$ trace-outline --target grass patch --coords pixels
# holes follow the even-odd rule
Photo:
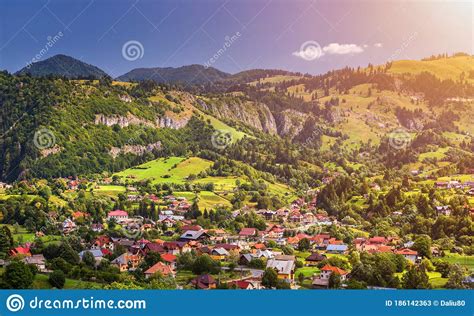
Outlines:
[[[209,191],[202,191],[197,194],[199,200],[198,204],[201,210],[208,209],[212,209],[218,206],[229,207],[231,206],[231,203],[226,199],[220,196],[213,192]],[[196,196],[194,192],[174,192],[173,194],[176,196],[185,197],[190,203],[194,202]]]
[[[295,274],[296,280],[300,274],[303,274],[305,278],[311,278],[314,274],[318,274],[320,273],[320,269],[316,267],[305,267],[297,269],[297,270]]]
[[[472,254],[471,256],[458,254],[456,253],[446,253],[446,255],[445,256],[440,258],[441,260],[446,261],[452,264],[458,264],[463,266],[470,270],[471,272],[474,271],[474,257]]]
[[[66,283],[65,281],[64,289],[80,289],[95,288],[102,287],[102,285],[98,283],[94,282],[78,280],[66,278]],[[35,278],[33,282],[32,287],[34,289],[52,289],[52,287],[48,280],[49,276],[44,274],[36,274]]]
[[[138,181],[147,179],[151,179],[153,183],[185,183],[187,177],[192,174],[196,175],[210,167],[213,163],[210,161],[195,157],[188,158],[188,159],[181,157],[172,157],[168,158],[162,158],[154,160],[132,168],[127,169],[115,174],[124,179],[129,179],[133,181]]]

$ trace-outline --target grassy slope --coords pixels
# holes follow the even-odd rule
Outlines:
[[[228,200],[220,196],[213,192],[207,191],[202,191],[197,194],[198,198],[198,204],[201,210],[206,209],[204,208],[211,209],[220,206],[228,207],[232,205]],[[189,202],[194,202],[196,195],[192,192],[174,192],[174,195],[179,196],[185,197]]]
[[[16,233],[13,225],[5,224],[0,224],[0,228],[7,225],[12,233],[13,238],[16,242],[23,243],[30,242],[34,242],[35,238],[35,234],[27,231],[27,229],[22,226],[18,226],[18,230]],[[41,240],[46,244],[59,242],[62,237],[58,235],[49,235],[41,237]]]
[[[241,139],[245,136],[249,136],[245,133],[240,131],[228,125],[214,117],[198,110],[196,110],[197,112],[203,116],[205,120],[209,120],[211,125],[217,130],[230,133],[232,137],[232,143],[233,143]]]
[[[185,183],[188,176],[192,174],[197,174],[207,169],[212,166],[212,162],[196,157],[192,157],[187,159],[182,157],[171,157],[166,159],[162,158],[154,160],[133,168],[130,168],[116,174],[124,180],[137,181],[151,178],[153,183],[176,183],[181,184]],[[249,181],[245,176],[229,176],[227,177],[207,177],[194,180],[193,183],[199,183],[204,184],[209,183],[213,183],[215,187],[215,192],[205,191],[198,193],[199,205],[201,209],[208,208],[208,209],[220,206],[228,207],[231,206],[230,199],[232,194],[231,192],[236,186],[237,179],[242,183],[248,183]],[[286,185],[279,183],[272,183],[266,182],[271,193],[275,194],[287,199],[291,199],[295,197],[293,191]],[[106,195],[111,197],[115,197],[120,193],[125,191],[125,186],[102,185],[98,188],[94,189],[96,193]],[[191,192],[175,192],[176,195],[185,197],[192,202],[195,198],[195,194]]]
[[[254,86],[258,83],[264,84],[265,83],[279,83],[281,82],[293,80],[301,78],[300,76],[284,75],[275,75],[277,76],[273,76],[259,79],[258,81],[254,81],[249,83],[250,85]]]
[[[464,71],[466,75],[465,77],[469,82],[473,83],[474,79],[468,79],[468,74],[470,70],[474,70],[474,57],[464,56],[456,57],[445,59],[440,59],[427,61],[407,60],[394,61],[388,72],[394,74],[401,74],[406,73],[417,74],[425,71],[433,74],[441,79],[446,79],[459,80],[460,74]]]
[[[187,159],[182,157],[172,157],[168,158],[162,158],[145,163],[136,167],[130,168],[116,174],[117,175],[124,178],[131,177],[132,180],[137,180],[152,179],[152,183],[184,183],[187,177],[192,174],[196,175],[201,172],[212,166],[212,162],[196,157],[192,157]]]
[[[468,269],[472,272],[474,271],[474,256],[472,255],[470,256],[457,254],[455,253],[449,253],[445,255],[447,256],[440,258],[443,260],[448,262],[452,264],[456,263],[466,267]]]
[[[329,97],[321,97],[324,91],[305,91],[304,85],[297,85],[288,87],[287,92],[298,97],[303,97],[306,101],[310,101],[312,95],[316,92],[319,97],[318,101],[322,104],[337,95],[341,102],[344,98],[346,102],[334,108],[344,115],[336,125],[336,129],[342,131],[349,136],[348,140],[344,141],[344,145],[349,148],[355,148],[358,142],[370,140],[376,144],[386,135],[400,125],[393,110],[398,106],[411,110],[419,108],[425,113],[429,113],[428,105],[424,102],[417,104],[412,103],[410,95],[399,94],[391,91],[384,91],[378,92],[372,87],[372,95],[368,95],[369,83],[350,88],[349,94],[341,95],[331,89]],[[465,72],[465,79],[473,83],[474,79],[468,79],[470,70],[474,70],[474,57],[461,56],[429,61],[403,60],[394,62],[388,72],[394,74],[410,73],[415,74],[427,71],[442,79],[448,79],[459,80],[460,73]],[[464,131],[474,133],[474,126],[470,120],[470,115],[462,115],[459,127]],[[261,82],[275,83],[290,79],[279,76],[264,78]],[[328,137],[323,137],[323,149],[328,149],[335,139]],[[463,135],[449,135],[457,143],[464,139]],[[367,109],[368,105],[378,99],[383,101]]]

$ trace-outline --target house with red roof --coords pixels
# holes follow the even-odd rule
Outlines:
[[[128,218],[128,214],[126,211],[120,210],[116,210],[109,212],[107,216],[107,220],[115,219],[117,222],[125,220],[129,219]]]
[[[387,239],[385,237],[379,236],[375,236],[371,238],[369,238],[367,242],[370,244],[383,244],[387,243]]]
[[[90,248],[95,249],[107,249],[113,251],[114,249],[114,244],[112,240],[109,236],[103,235],[99,235],[95,240],[93,246]]]
[[[204,229],[199,225],[183,225],[180,230],[182,231],[180,232],[193,231],[200,231]]]
[[[161,254],[161,258],[164,262],[166,264],[170,266],[172,270],[175,270],[177,267],[177,258],[175,255],[166,253],[162,255]]]
[[[164,254],[166,253],[166,249],[164,248],[162,243],[150,242],[145,245],[143,249],[144,253],[154,252],[157,253]]]
[[[16,256],[20,255],[27,256],[31,256],[30,249],[29,247],[25,246],[24,247],[20,246],[15,248],[14,248],[10,250],[9,255],[12,256]]]
[[[163,243],[163,246],[166,252],[175,255],[186,252],[191,251],[191,247],[189,246],[187,242],[179,241],[167,241]]]
[[[232,281],[228,283],[229,288],[233,289],[231,288],[246,290],[250,290],[257,289],[255,283],[245,280],[235,280],[237,281]]]
[[[249,239],[253,237],[256,237],[258,232],[256,228],[242,228],[240,232],[239,233],[239,237],[242,239]]]
[[[402,255],[406,259],[414,263],[416,262],[418,256],[418,252],[407,248],[403,248],[405,249],[402,249],[395,251],[395,255],[396,254]]]

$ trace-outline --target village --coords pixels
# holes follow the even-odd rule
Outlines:
[[[428,255],[419,253],[414,240],[408,240],[402,236],[373,236],[316,209],[317,194],[313,193],[305,198],[297,198],[287,207],[276,210],[245,208],[231,212],[230,221],[249,215],[260,220],[260,224],[253,227],[242,227],[234,233],[218,228],[203,228],[197,221],[189,216],[195,206],[185,198],[171,194],[160,196],[153,194],[139,196],[133,187],[127,200],[135,203],[141,200],[151,201],[162,207],[156,220],[117,209],[108,212],[104,221],[94,222],[89,213],[76,211],[58,225],[63,237],[75,236],[80,230],[90,230],[90,241],[80,240],[81,251],[77,252],[80,265],[87,261],[90,267],[97,269],[105,262],[121,275],[139,273],[146,281],[158,277],[173,280],[171,288],[186,289],[214,289],[218,288],[251,289],[279,288],[296,289],[352,288],[351,277],[355,274],[352,256],[366,253],[371,255],[389,254],[394,258],[403,258],[402,268],[426,264]],[[32,240],[9,250],[10,259],[20,260],[26,264],[36,266],[38,273],[48,274],[52,272],[51,265],[42,253],[35,251],[36,244]],[[449,205],[436,206],[437,216],[451,216],[451,210]],[[429,258],[434,259],[441,257],[443,251],[434,245],[429,250]],[[78,191],[78,180],[69,180],[69,189]],[[436,183],[436,189],[444,189],[451,185],[462,185],[453,183],[442,184]],[[9,265],[9,259],[0,260],[1,267]],[[472,193],[472,182],[463,185]],[[202,256],[203,268],[195,267]],[[204,214],[213,224],[212,214]],[[36,237],[44,236],[44,232],[38,231]],[[472,285],[472,277],[465,281]],[[350,236],[340,231],[353,232]],[[50,214],[53,218],[58,215]]]

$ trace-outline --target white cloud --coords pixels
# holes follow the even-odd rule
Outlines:
[[[331,54],[341,55],[348,54],[354,54],[363,52],[364,50],[363,48],[355,44],[346,44],[332,43],[322,48],[324,53]]]
[[[368,47],[367,45],[361,46],[354,44],[348,44],[330,43],[329,45],[322,47],[315,41],[308,41],[303,43],[298,51],[293,52],[292,55],[309,61],[317,59],[325,55],[337,55],[354,54],[361,53],[365,50],[363,49]]]
[[[383,47],[383,44],[381,43],[376,43],[375,42],[374,47],[380,48]]]

